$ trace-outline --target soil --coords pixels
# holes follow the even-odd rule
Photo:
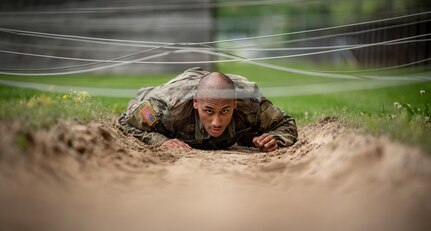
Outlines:
[[[430,155],[417,148],[398,143],[382,136],[378,137],[364,134],[348,128],[337,119],[329,117],[300,129],[298,142],[292,146],[268,153],[261,153],[256,149],[236,146],[224,151],[181,150],[169,151],[150,147],[136,139],[122,134],[111,121],[85,124],[74,121],[65,121],[46,129],[28,129],[16,123],[0,122],[0,230],[216,230],[431,230],[431,164]]]

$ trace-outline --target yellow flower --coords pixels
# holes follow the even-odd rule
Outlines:
[[[53,101],[50,97],[43,95],[35,95],[28,101],[27,106],[31,108],[35,107],[51,105],[53,102]]]

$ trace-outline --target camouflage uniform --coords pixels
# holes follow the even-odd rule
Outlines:
[[[256,84],[240,76],[228,74],[235,84],[238,102],[231,121],[223,134],[218,137],[211,137],[200,122],[198,114],[193,107],[193,98],[198,83],[201,77],[210,73],[200,68],[191,68],[168,82],[160,86],[143,88],[139,90],[136,98],[130,101],[128,109],[119,119],[120,128],[125,132],[131,134],[147,144],[159,146],[168,139],[176,138],[188,144],[193,148],[206,149],[225,149],[236,143],[246,146],[254,146],[252,142],[253,137],[268,133],[276,137],[279,147],[291,146],[297,139],[297,131],[295,120],[273,105],[269,100],[262,96]]]

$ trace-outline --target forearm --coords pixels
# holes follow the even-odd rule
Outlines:
[[[285,147],[293,145],[298,139],[298,135],[296,123],[293,118],[270,103],[270,101],[267,101],[262,104],[261,121],[261,133],[267,133],[273,136],[277,139],[277,143],[279,147]]]
[[[119,121],[120,129],[125,133],[130,134],[135,137],[137,138],[146,144],[152,145],[158,147],[164,142],[169,139],[165,136],[157,132],[151,131],[144,131],[135,127],[131,125],[127,122],[128,118],[128,117],[127,113],[123,113],[119,119]]]
[[[287,132],[285,131],[276,130],[274,131],[270,131],[269,134],[273,136],[277,139],[277,142],[278,146],[283,147],[287,147],[293,145],[297,140],[298,139],[296,131],[294,133],[292,130]]]
[[[162,134],[155,132],[143,132],[140,134],[134,134],[135,138],[136,137],[146,144],[152,145],[156,147],[160,147],[168,138]]]

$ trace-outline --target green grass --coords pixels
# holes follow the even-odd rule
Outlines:
[[[325,116],[336,116],[344,120],[351,126],[373,134],[383,134],[406,143],[414,144],[422,147],[431,153],[431,123],[425,119],[430,117],[429,107],[431,96],[431,82],[423,82],[414,84],[368,90],[362,90],[325,94],[269,97],[273,103],[294,117],[300,126],[316,121]],[[47,126],[60,120],[73,119],[84,121],[98,120],[102,117],[107,117],[113,114],[118,115],[126,109],[129,99],[125,98],[103,97],[87,97],[79,102],[79,94],[73,93],[67,94],[47,93],[31,90],[0,86],[0,120],[18,121],[27,125],[36,127]],[[0,79],[19,81],[26,81],[58,85],[115,88],[128,88],[137,89],[143,86],[159,85],[171,79],[176,74],[168,74],[164,75],[122,76],[81,75],[77,76],[43,77],[26,77],[0,76]],[[347,80],[331,79],[294,74],[243,64],[232,63],[218,65],[217,69],[222,72],[243,75],[263,88],[284,86],[293,87],[311,84],[333,83]],[[412,71],[395,72],[391,70],[383,74],[404,74]],[[398,109],[394,105],[394,101],[402,104],[403,108]],[[383,75],[379,73],[366,73],[370,75]],[[425,90],[425,94],[421,95],[419,90]],[[411,109],[408,109],[407,104],[411,105]]]
[[[0,97],[0,117],[2,121],[17,122],[27,127],[40,128],[45,128],[63,120],[76,120],[84,122],[95,121],[99,121],[108,117],[110,113],[109,106],[105,105],[99,100],[96,99],[85,92],[72,92],[68,94],[60,94],[44,93],[28,90],[19,89],[14,92],[14,89],[6,89],[1,86],[2,96],[7,92],[11,93],[6,97]],[[18,95],[21,97],[13,97],[13,95]]]

